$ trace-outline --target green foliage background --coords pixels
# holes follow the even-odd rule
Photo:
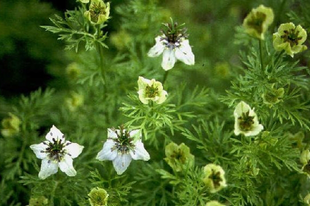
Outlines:
[[[84,35],[68,35],[62,36],[65,41],[57,41],[58,35],[47,32],[39,26],[55,26],[48,20],[49,16],[56,21],[55,13],[63,19],[65,14],[53,9],[50,4],[33,0],[29,1],[0,2],[0,59],[1,63],[0,118],[4,119],[14,113],[21,121],[20,130],[13,137],[0,136],[0,189],[0,205],[28,205],[30,197],[45,196],[51,205],[89,205],[87,195],[93,187],[104,187],[110,195],[108,205],[189,205],[204,205],[211,200],[217,200],[226,205],[265,205],[269,206],[284,205],[304,205],[303,198],[310,192],[308,174],[299,160],[301,152],[309,148],[309,55],[308,49],[292,58],[274,51],[272,44],[272,35],[281,23],[291,22],[302,25],[309,34],[310,28],[310,2],[298,0],[282,0],[262,1],[242,0],[236,1],[214,0],[203,1],[193,0],[133,0],[129,1],[111,0],[111,18],[102,30],[107,36],[100,40],[108,47],[98,52],[96,42]],[[170,22],[170,17],[179,23],[185,23],[196,62],[194,66],[188,66],[178,61],[170,72],[163,88],[169,93],[165,104],[150,106],[141,104],[137,95],[137,81],[139,76],[160,81],[164,78],[165,72],[160,66],[161,58],[149,58],[146,53],[155,43],[154,38],[161,33],[162,23]],[[29,146],[41,142],[52,124],[56,126],[65,134],[67,139],[84,146],[83,153],[73,161],[78,176],[68,177],[61,171],[45,180],[37,179],[40,163]],[[142,129],[144,146],[152,158],[148,162],[133,161],[124,174],[118,177],[111,162],[98,162],[95,158],[107,136],[107,128],[117,127],[122,124],[133,129]],[[245,34],[241,25],[244,18],[251,10],[261,4],[271,7],[275,15],[274,23],[269,27],[263,46],[265,69],[261,69],[258,41]],[[255,137],[235,136],[233,110],[241,100],[254,107],[264,131]],[[195,158],[195,166],[181,172],[174,172],[165,161],[165,146],[171,141],[188,145]],[[210,193],[202,182],[202,168],[211,162],[223,166],[228,186],[217,193]],[[87,20],[80,15],[81,3],[76,2],[75,7],[66,12],[70,21],[81,24],[72,24],[72,30],[87,25]],[[284,95],[280,102],[272,105],[264,103],[263,95],[274,87],[284,89]],[[77,93],[85,99],[82,105],[71,111],[67,103],[73,92]],[[71,65],[78,69],[76,75],[68,74],[67,69]],[[59,32],[55,28],[45,27],[48,31]],[[40,74],[44,82],[38,80]]]

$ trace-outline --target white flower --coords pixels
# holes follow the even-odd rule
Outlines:
[[[84,147],[76,143],[71,143],[70,141],[66,141],[62,132],[53,125],[49,132],[47,133],[46,138],[47,140],[39,144],[34,144],[29,147],[34,151],[37,158],[42,159],[41,168],[38,176],[40,179],[44,179],[53,174],[57,173],[59,167],[61,171],[65,172],[69,176],[75,176],[76,172],[73,166],[73,159],[77,157],[82,151]]]
[[[165,24],[168,29],[166,32],[163,32],[163,35],[155,37],[156,44],[149,50],[148,55],[150,57],[156,57],[163,53],[163,57],[161,65],[164,70],[168,70],[172,69],[176,61],[179,60],[188,65],[195,65],[195,58],[188,40],[184,29],[178,29],[178,24]]]
[[[246,136],[254,136],[260,133],[263,129],[263,125],[259,124],[257,116],[255,112],[254,113],[254,109],[252,110],[249,105],[242,101],[236,106],[236,107],[234,111],[235,121],[234,131],[235,135],[243,134]]]
[[[121,127],[118,129],[108,129],[108,136],[107,140],[104,144],[102,149],[97,155],[96,159],[101,161],[108,160],[113,161],[113,165],[118,175],[120,175],[126,170],[130,163],[132,159],[137,160],[141,160],[147,161],[151,158],[146,150],[145,151],[144,145],[141,140],[141,134],[140,130],[127,131]]]
[[[139,90],[138,92],[140,101],[144,104],[148,104],[148,103],[150,100],[156,102],[157,104],[161,104],[162,103],[166,100],[167,92],[164,90],[161,82],[157,81],[154,79],[150,80],[142,77],[140,76],[138,80],[138,84]]]

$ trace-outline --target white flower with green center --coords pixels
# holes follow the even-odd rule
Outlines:
[[[138,92],[140,101],[144,104],[148,104],[150,102],[148,101],[153,101],[158,104],[162,104],[166,99],[167,93],[163,88],[162,83],[154,79],[150,80],[142,77],[140,76],[138,80],[138,84],[139,90]]]
[[[189,41],[187,38],[186,29],[180,29],[177,23],[173,23],[171,24],[165,24],[167,31],[162,31],[163,34],[155,38],[156,44],[149,50],[148,55],[150,57],[156,57],[163,53],[163,57],[161,65],[164,70],[169,70],[173,68],[176,61],[179,60],[188,65],[195,65],[195,58],[190,45],[189,46]]]
[[[57,173],[59,167],[61,171],[66,173],[69,176],[76,176],[76,171],[73,166],[73,159],[79,156],[82,151],[84,147],[76,143],[71,143],[70,141],[66,141],[62,132],[53,125],[49,132],[47,133],[46,138],[47,140],[39,144],[34,144],[29,147],[34,151],[37,158],[42,159],[41,168],[38,176],[41,179],[45,179],[49,176],[53,174]]]
[[[130,164],[132,159],[136,160],[140,160],[149,161],[150,157],[149,153],[145,150],[144,145],[141,140],[141,134],[140,130],[126,131],[121,125],[120,129],[108,129],[108,136],[107,140],[104,144],[102,149],[97,155],[96,159],[102,161],[106,160],[113,161],[113,165],[118,175],[120,175],[127,169]]]
[[[257,116],[255,112],[254,113],[254,109],[252,110],[249,105],[242,101],[236,106],[236,107],[234,111],[235,122],[234,131],[235,135],[243,134],[246,136],[254,136],[258,134],[263,130],[263,125],[259,124]]]
[[[292,23],[287,23],[279,25],[278,32],[277,32],[273,34],[273,45],[275,49],[275,50],[280,51],[284,50],[286,53],[292,57],[297,53],[301,52],[307,49],[307,46],[303,45],[302,44],[306,41],[307,37],[307,33],[300,25],[296,26]]]

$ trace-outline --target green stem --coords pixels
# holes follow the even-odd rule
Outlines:
[[[162,83],[164,85],[165,82],[167,78],[169,71],[170,70],[166,71],[165,71]]]
[[[55,192],[57,188],[59,182],[57,181],[56,180],[53,188],[51,192],[50,201],[50,206],[54,206],[54,200]]]
[[[279,7],[277,8],[279,8],[278,13],[280,15],[276,15],[276,20],[274,21],[277,26],[280,21],[280,17],[281,18],[284,6],[286,2],[286,0],[282,0],[282,1]]]
[[[99,55],[100,63],[100,74],[101,72],[102,81],[104,89],[104,97],[106,97],[106,91],[107,93],[106,84],[106,77],[104,65],[104,58],[103,49],[101,45],[99,44],[101,43],[96,42],[96,48]],[[97,39],[100,39],[100,25],[98,25],[97,30]]]
[[[99,55],[100,63],[100,71],[103,87],[103,99],[105,100],[107,97],[107,89],[106,74],[104,62],[104,57],[103,48],[98,41],[97,43],[96,41],[96,48]],[[100,35],[101,35],[100,31],[101,31],[100,25],[99,24],[96,28],[97,32],[97,36],[96,36],[98,40],[100,39]],[[109,123],[109,119],[107,111],[105,114],[107,123]]]
[[[276,64],[281,56],[283,55],[284,51],[283,49],[278,55],[275,60],[274,63]]]
[[[263,40],[259,39],[259,46],[260,54],[261,68],[264,73],[264,65],[263,61],[262,46],[262,41]]]

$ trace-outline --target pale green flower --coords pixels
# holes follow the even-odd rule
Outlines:
[[[10,137],[15,135],[19,133],[20,129],[21,120],[15,115],[11,113],[9,113],[9,116],[11,117],[5,118],[3,119],[1,123],[2,125],[1,134],[5,137]]]
[[[290,133],[288,133],[286,134],[290,137],[288,138],[294,142],[294,147],[296,147],[300,149],[301,150],[305,149],[304,148],[305,143],[303,143],[304,137],[305,139],[305,134],[302,132],[300,131],[294,134]]]
[[[97,188],[93,188],[88,195],[89,197],[89,202],[91,206],[107,206],[108,199],[109,195],[106,190],[103,189],[103,188],[95,187]]]
[[[207,187],[208,187],[210,192],[213,193],[220,191],[222,189],[227,186],[226,184],[225,173],[221,166],[213,164],[207,164],[204,168],[204,176],[203,181]]]
[[[310,193],[304,197],[304,203],[308,205],[309,206],[310,206]]]
[[[300,25],[296,26],[292,23],[287,23],[279,25],[278,32],[277,32],[273,34],[273,45],[275,49],[275,50],[280,51],[284,50],[286,53],[292,57],[297,53],[301,52],[307,49],[307,46],[303,45],[302,44],[306,41],[307,37],[307,33]]]
[[[78,0],[82,3],[86,3],[84,4],[89,3],[90,0]]]
[[[217,201],[210,201],[208,202],[207,202],[206,206],[225,206],[225,205],[220,203]]]
[[[259,7],[252,9],[252,10],[246,17],[243,22],[243,26],[245,29],[246,33],[247,33],[251,36],[259,39],[264,40],[264,34],[272,23],[274,19],[274,15],[272,9],[263,5],[260,5]]]
[[[41,206],[48,205],[48,199],[46,197],[42,196],[37,196],[39,197],[31,197],[29,201],[29,204],[26,206]]]
[[[122,29],[116,33],[112,33],[110,37],[110,39],[111,43],[115,45],[115,47],[119,50],[124,50],[128,44],[132,41],[132,37],[126,30]]]
[[[46,137],[46,141],[39,144],[34,144],[30,146],[37,158],[42,159],[41,168],[38,176],[41,179],[45,179],[49,176],[53,174],[57,173],[59,167],[61,171],[65,172],[69,176],[76,176],[76,171],[73,166],[73,159],[80,155],[84,147],[76,143],[71,143],[70,141],[66,141],[63,133],[53,125],[49,132],[47,133]]]
[[[262,96],[264,103],[270,106],[271,107],[275,104],[279,103],[282,99],[284,95],[284,88],[275,89],[273,84],[270,89],[263,94]]]
[[[307,148],[307,150],[304,150],[301,154],[300,158],[300,162],[304,165],[308,164],[308,163],[310,159],[310,152]]]
[[[172,169],[178,172],[182,171],[184,169],[182,168],[192,167],[194,164],[194,157],[190,152],[190,148],[183,143],[182,143],[179,145],[176,144],[172,142],[165,147],[165,152],[166,158],[163,159],[169,164],[169,165]]]
[[[84,96],[75,92],[71,92],[71,93],[69,97],[65,99],[66,104],[69,109],[69,110],[73,112],[74,111],[84,103]]]
[[[121,126],[120,129],[108,129],[108,136],[107,140],[104,144],[102,149],[97,155],[96,159],[102,161],[109,160],[113,162],[114,169],[115,169],[118,175],[120,175],[125,172],[125,171],[131,163],[132,159],[137,160],[141,160],[148,161],[150,157],[149,153],[145,149],[141,139],[141,134],[140,130],[136,130],[128,131]]]
[[[108,20],[109,19],[110,11],[110,4],[109,2],[105,3],[104,2],[103,0],[91,0],[90,7],[89,5],[89,10],[84,13],[84,15],[91,23],[96,24],[101,24]]]
[[[140,101],[144,104],[148,104],[150,102],[148,101],[153,101],[158,104],[161,104],[166,100],[167,96],[167,92],[164,90],[161,82],[157,81],[154,79],[150,80],[142,77],[140,76],[138,80],[138,92]]]
[[[243,134],[246,136],[254,136],[258,134],[263,130],[263,125],[259,124],[257,116],[253,109],[251,109],[249,105],[242,101],[236,106],[236,107],[234,111],[235,123],[234,127],[234,131],[235,135]]]
[[[81,71],[78,64],[76,62],[72,62],[74,63],[71,63],[67,66],[66,71],[67,74],[69,78],[74,80],[75,79],[81,74]]]

